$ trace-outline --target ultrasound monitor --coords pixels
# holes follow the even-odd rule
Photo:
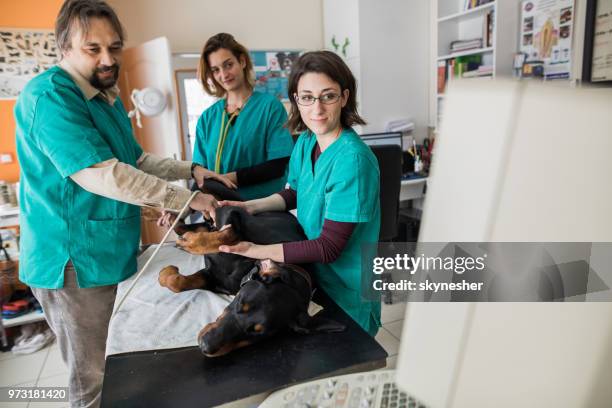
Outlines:
[[[382,133],[375,133],[363,134],[359,136],[364,142],[366,144],[370,146],[377,145],[398,145],[402,148],[402,132],[384,132]]]
[[[445,112],[432,163],[419,238],[419,242],[612,242],[612,161],[609,156],[612,151],[612,89],[577,89],[564,86],[531,82],[462,80],[453,83],[447,95]],[[399,387],[433,408],[490,407],[610,407],[612,401],[612,302],[492,303],[414,303],[407,305],[397,366],[396,381]]]

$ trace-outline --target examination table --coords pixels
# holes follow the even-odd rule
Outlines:
[[[197,345],[196,334],[207,323],[214,320],[232,298],[226,296],[198,290],[175,294],[157,284],[157,275],[162,267],[171,264],[178,265],[182,274],[192,274],[203,267],[203,257],[191,255],[166,244],[135,287],[131,295],[111,322],[107,344],[106,366],[102,394],[102,407],[114,408],[161,407],[207,407],[211,406],[244,407],[256,406],[271,392],[283,387],[328,376],[385,367],[387,354],[381,346],[355,323],[321,289],[315,292],[314,301],[323,307],[324,315],[346,325],[345,332],[321,334],[300,334],[289,332],[216,358],[208,358],[202,355]],[[154,250],[152,246],[139,257],[139,269]],[[117,299],[123,294],[133,278],[119,284]]]

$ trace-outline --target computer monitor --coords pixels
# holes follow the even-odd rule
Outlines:
[[[576,89],[566,86],[507,81],[466,81],[453,83],[446,99],[446,108],[431,169],[419,238],[419,242],[583,242],[612,242],[612,161],[609,156],[612,151],[612,91],[604,89]],[[432,408],[485,407],[610,407],[612,401],[612,303],[599,302],[511,303],[415,303],[407,305],[396,375],[398,385]]]
[[[372,133],[359,135],[364,142],[364,143],[370,146],[377,145],[398,145],[402,148],[402,132],[384,132],[382,133]]]

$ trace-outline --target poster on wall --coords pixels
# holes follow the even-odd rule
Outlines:
[[[603,82],[612,81],[612,0],[598,0],[596,6],[596,10],[592,56],[591,79],[592,82]]]
[[[16,99],[19,94],[29,80],[57,63],[58,57],[54,33],[50,30],[17,29],[0,27],[0,99]]]
[[[574,11],[574,0],[524,0],[521,5],[520,36],[520,51],[526,55],[526,62],[542,62],[544,67],[544,75],[546,79],[570,78]]]
[[[273,95],[283,102],[287,102],[288,98],[287,91],[288,79],[293,62],[301,55],[302,51],[294,50],[282,50],[280,51],[250,51],[250,55],[253,62],[255,75],[255,90],[261,92]]]

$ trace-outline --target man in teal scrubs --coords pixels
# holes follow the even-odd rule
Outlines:
[[[208,174],[200,166],[194,169],[192,163],[160,158],[144,153],[133,137],[130,121],[117,94],[116,83],[123,44],[123,31],[115,12],[104,2],[92,0],[68,0],[62,7],[56,23],[57,44],[62,53],[61,63],[32,79],[20,95],[15,108],[17,152],[21,168],[20,213],[21,234],[20,279],[30,286],[43,307],[46,319],[57,337],[63,359],[69,368],[69,398],[72,407],[94,407],[99,405],[104,366],[105,341],[115,296],[116,284],[136,272],[136,256],[140,238],[140,205],[175,210],[182,208],[191,195],[190,191],[164,181],[189,178],[193,172],[200,180]],[[194,210],[213,211],[216,203],[213,197],[199,193],[190,205]]]

